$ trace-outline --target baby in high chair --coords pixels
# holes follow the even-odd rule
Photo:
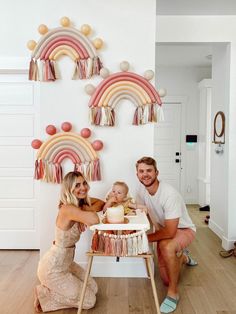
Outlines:
[[[124,207],[124,214],[127,215],[135,215],[135,210],[138,208],[147,213],[147,209],[146,206],[139,204],[135,203],[133,199],[132,198],[128,196],[129,189],[127,184],[124,182],[120,181],[116,181],[113,185],[111,190],[106,199],[105,205],[104,205],[103,209],[103,213],[105,213],[108,207],[115,207],[121,205]]]

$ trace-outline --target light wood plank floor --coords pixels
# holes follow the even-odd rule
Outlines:
[[[225,260],[218,255],[221,248],[221,242],[217,236],[204,224],[204,218],[209,212],[199,212],[197,205],[188,208],[191,215],[198,228],[196,239],[190,248],[193,256],[198,260],[199,264],[197,267],[185,267],[182,272],[180,283],[180,292],[181,298],[175,314],[236,314],[236,257],[231,257]],[[33,303],[33,288],[38,282],[36,275],[36,270],[39,257],[38,251],[0,251],[0,314],[34,314]],[[154,314],[155,310],[150,282],[148,279],[107,278],[98,278],[99,291],[97,297],[97,303],[95,308],[88,311],[83,311],[84,314],[126,314],[131,313],[136,314]],[[155,278],[158,291],[159,301],[163,299],[166,291],[159,278],[157,271]],[[77,309],[70,309],[53,312],[59,314],[77,314]]]

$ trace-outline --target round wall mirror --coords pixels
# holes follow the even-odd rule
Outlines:
[[[223,144],[225,143],[225,116],[223,112],[221,111],[220,111],[216,113],[214,120],[214,143]]]

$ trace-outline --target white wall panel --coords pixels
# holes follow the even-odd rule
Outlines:
[[[12,199],[21,198],[19,199],[26,198],[33,198],[34,196],[34,185],[33,178],[27,178],[21,177],[17,178],[1,177],[0,180],[0,198],[7,198]]]
[[[35,228],[34,208],[1,208],[0,211],[1,218],[0,223],[0,229],[3,230],[31,230]]]
[[[33,156],[33,149],[29,146],[0,146],[0,168],[7,167],[32,167],[33,163],[34,163]]]
[[[8,137],[15,136],[27,136],[25,137],[33,136],[33,129],[34,131],[33,125],[34,127],[33,120],[33,116],[31,115],[25,115],[17,114],[19,115],[9,114],[1,114],[0,119],[0,136]]]
[[[1,82],[0,85],[0,106],[5,105],[19,105],[17,106],[24,105],[28,105],[32,106],[33,104],[33,87],[32,83],[11,83],[7,82],[5,83]]]

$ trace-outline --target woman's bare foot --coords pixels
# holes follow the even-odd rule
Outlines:
[[[37,290],[35,286],[34,293],[34,308],[37,313],[42,312],[42,310],[37,294]]]

